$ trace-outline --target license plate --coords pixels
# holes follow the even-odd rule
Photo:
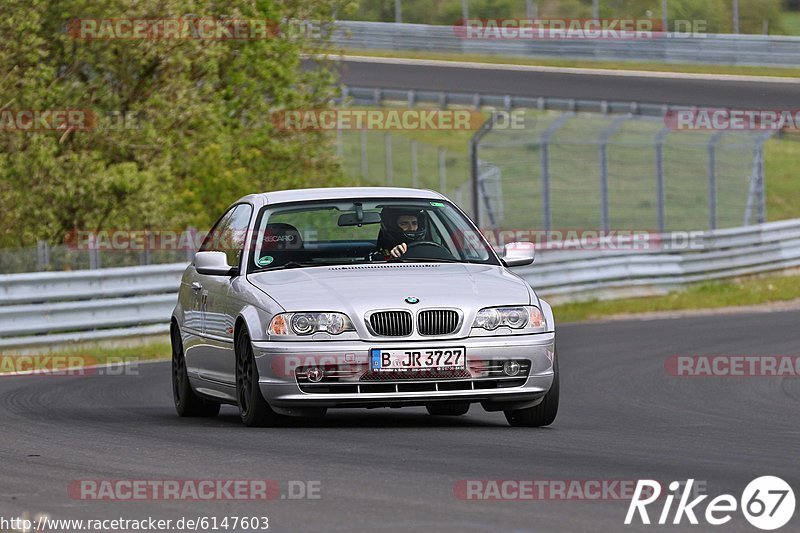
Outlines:
[[[393,350],[371,349],[371,371],[406,371],[429,370],[458,370],[466,368],[466,358],[464,348],[449,348],[445,349]]]

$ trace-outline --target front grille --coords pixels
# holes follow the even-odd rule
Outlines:
[[[471,375],[468,369],[453,369],[451,370],[413,370],[409,371],[379,372],[368,371],[363,374],[360,379],[362,381],[369,381],[373,382],[388,381],[419,380],[451,379],[456,378],[470,378]]]
[[[458,313],[453,310],[424,310],[419,313],[418,318],[418,331],[420,335],[430,336],[441,335],[447,335],[455,332],[459,321]]]
[[[404,311],[380,311],[372,314],[369,319],[371,327],[374,333],[379,336],[396,337],[407,336],[412,333],[412,316],[410,312]]]

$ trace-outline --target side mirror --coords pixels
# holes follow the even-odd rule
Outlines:
[[[204,275],[221,276],[230,275],[232,268],[227,261],[227,256],[224,252],[212,251],[204,251],[196,253],[194,262],[197,272]]]
[[[505,245],[503,252],[503,261],[507,267],[523,266],[533,264],[535,257],[535,248],[533,243],[529,242],[513,242]]]

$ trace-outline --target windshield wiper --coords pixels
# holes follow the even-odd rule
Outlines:
[[[300,268],[314,266],[323,266],[324,264],[313,261],[298,262],[296,261],[290,261],[282,265],[264,268],[260,269],[261,272],[266,271],[285,269]]]
[[[394,261],[406,263],[427,262],[433,262],[456,263],[463,263],[469,261],[463,261],[455,259],[437,258],[405,258],[401,257],[401,258],[390,259],[389,262]]]
[[[298,268],[322,266],[336,266],[366,263],[370,261],[363,260],[343,261],[333,261],[329,262],[311,261],[305,261],[301,262],[295,261],[290,261],[283,265],[263,268],[259,269],[258,272],[274,270]]]

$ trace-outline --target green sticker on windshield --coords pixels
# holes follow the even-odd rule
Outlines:
[[[257,262],[258,266],[266,266],[272,263],[274,259],[272,256],[264,256],[260,258],[259,258]]]
[[[439,202],[430,202],[430,205],[434,207],[444,207],[444,204]]]

